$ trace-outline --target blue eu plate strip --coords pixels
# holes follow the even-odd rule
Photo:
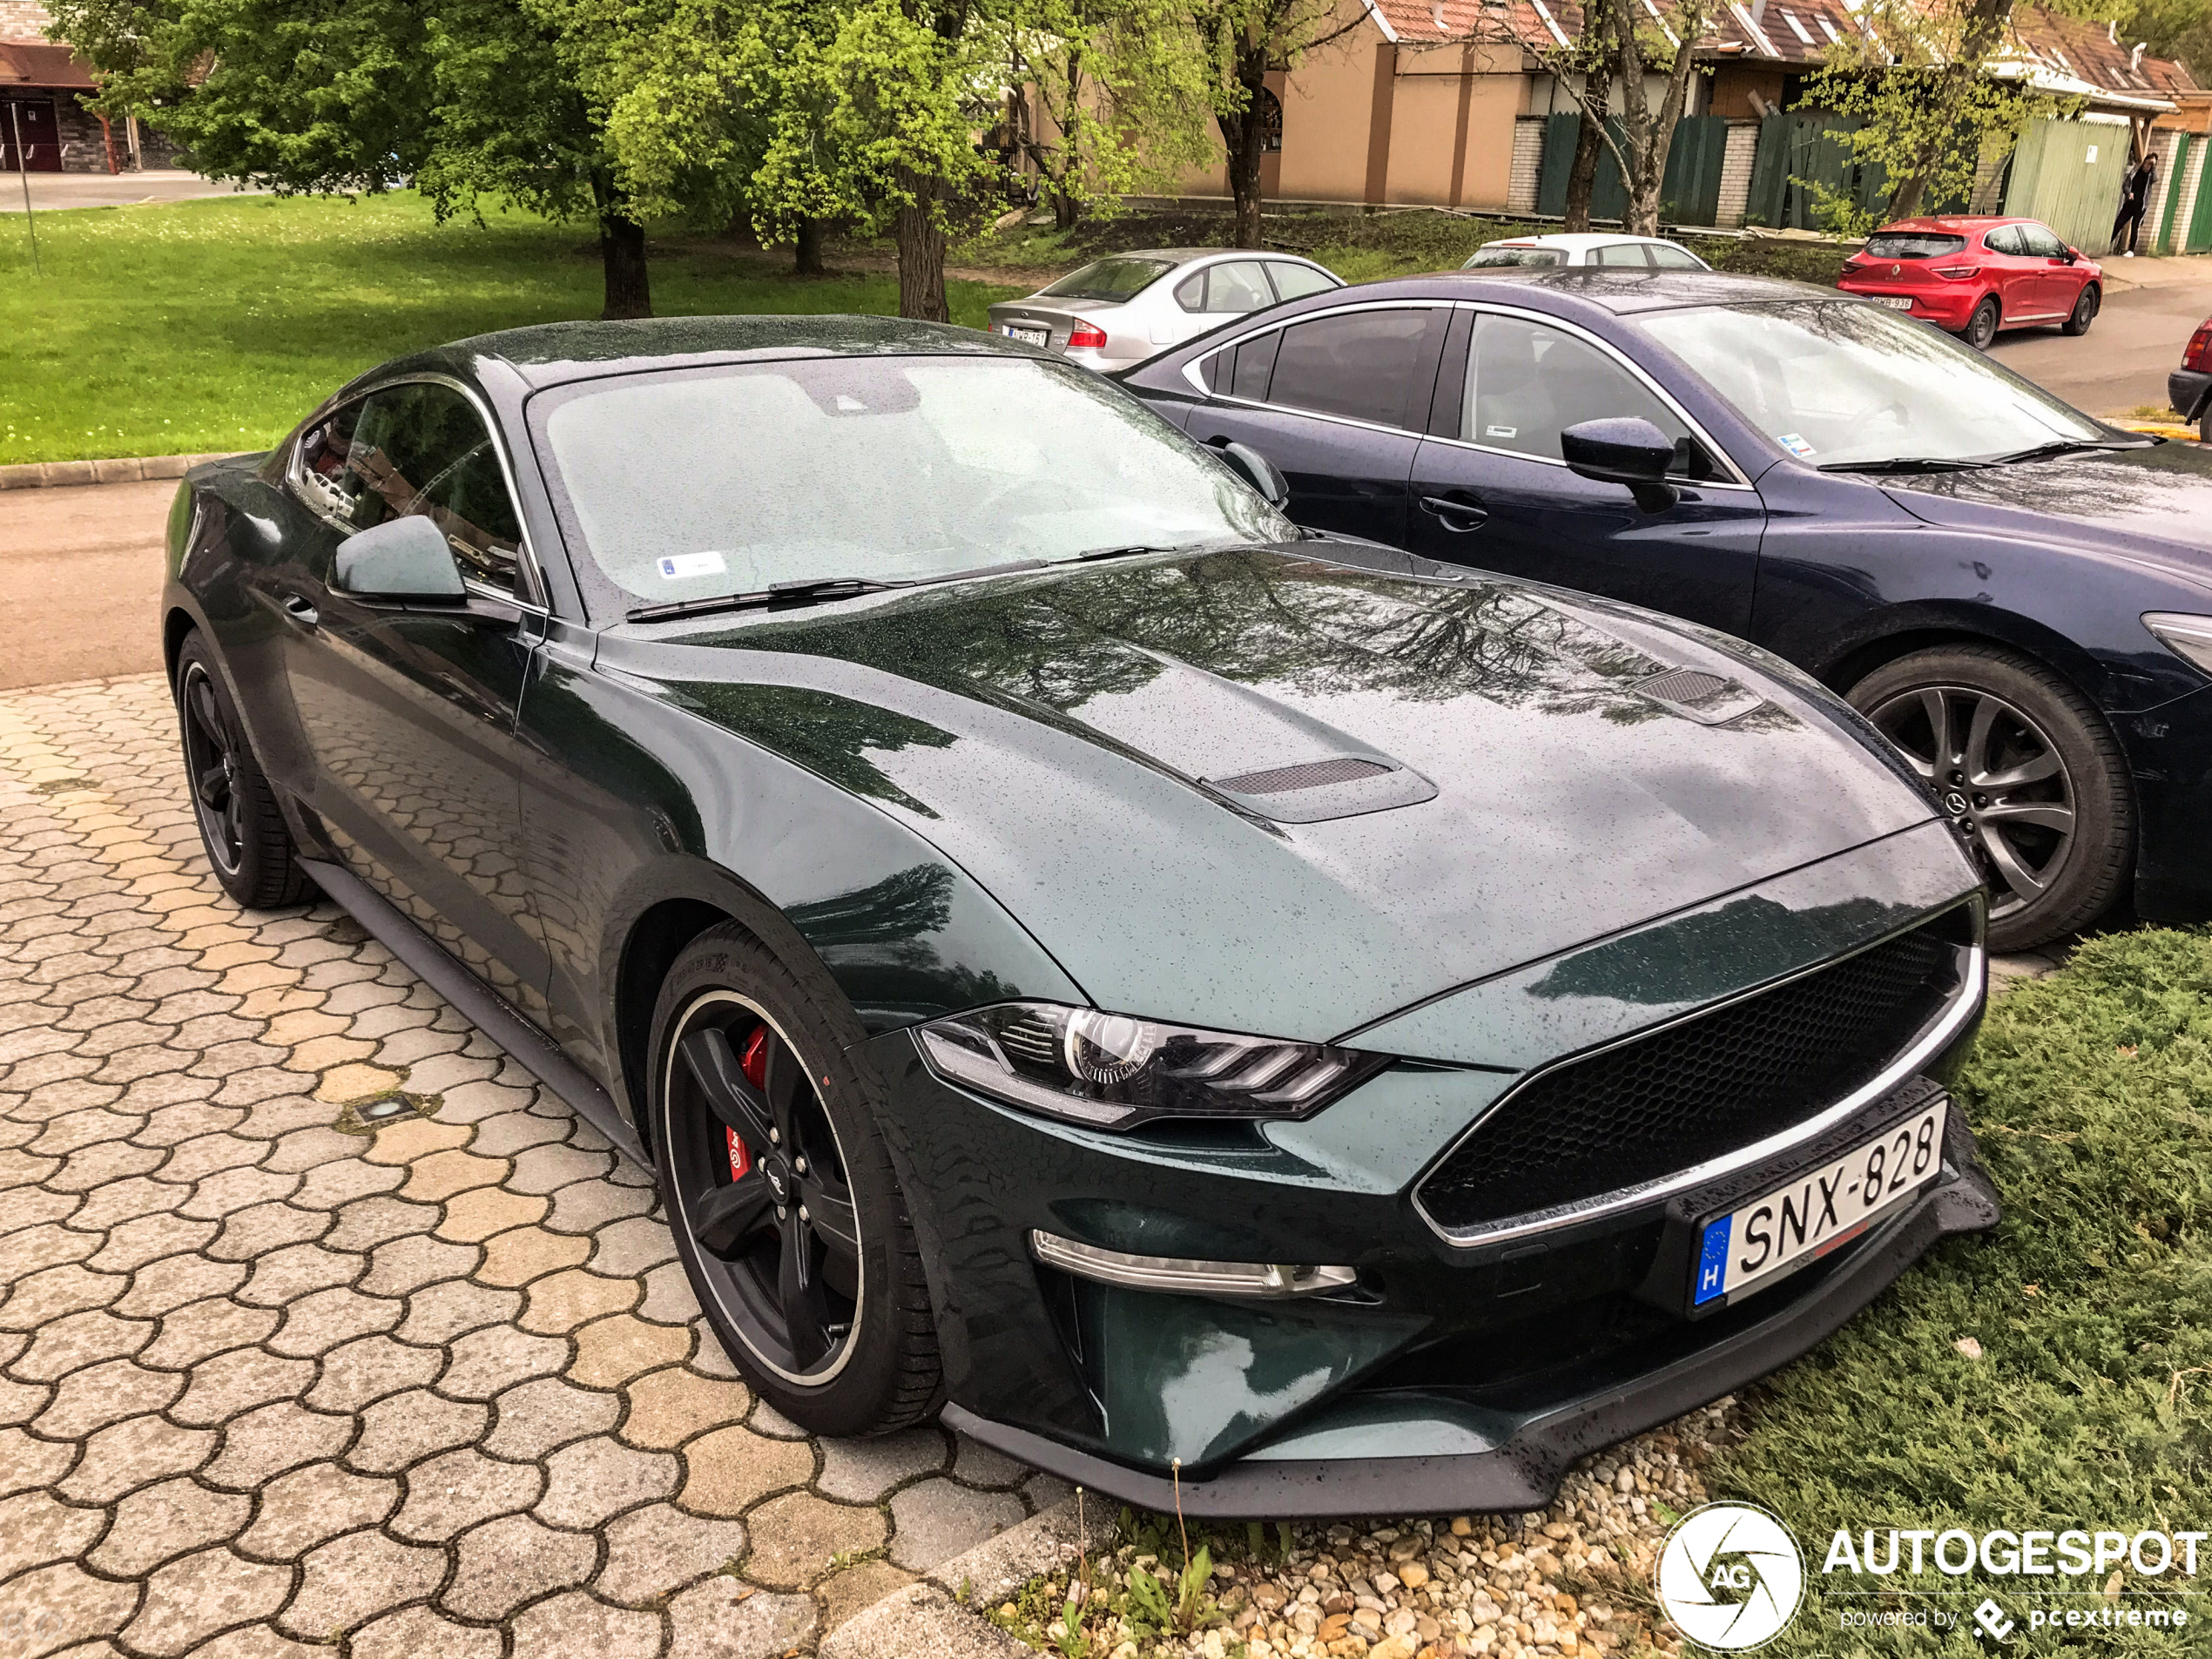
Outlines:
[[[1692,1305],[1699,1306],[1720,1297],[1724,1291],[1726,1265],[1733,1217],[1723,1217],[1708,1224],[1703,1231],[1700,1261]]]

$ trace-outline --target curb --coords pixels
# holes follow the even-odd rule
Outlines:
[[[223,458],[221,455],[207,454],[38,462],[0,466],[0,490],[91,485],[121,482],[181,479],[192,465]]]
[[[974,1609],[995,1604],[1029,1579],[1055,1566],[1077,1545],[1077,1505],[1071,1497],[929,1570],[922,1579],[877,1602],[830,1632],[819,1644],[817,1659],[1035,1659],[1035,1651],[989,1622]],[[968,1588],[965,1603],[956,1599],[964,1582]]]

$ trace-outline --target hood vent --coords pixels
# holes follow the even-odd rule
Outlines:
[[[1256,815],[1285,823],[1305,823],[1362,815],[1434,799],[1438,792],[1433,782],[1410,769],[1372,759],[1344,755],[1204,781]]]
[[[1757,707],[1764,699],[1728,678],[1703,671],[1677,666],[1633,683],[1635,691],[1681,715],[1703,725],[1718,725]]]

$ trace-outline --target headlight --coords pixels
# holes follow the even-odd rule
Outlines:
[[[2212,617],[2182,613],[2145,613],[2141,619],[2148,631],[2170,650],[2208,674],[2212,676]]]
[[[1123,1129],[1162,1116],[1295,1119],[1316,1112],[1389,1063],[1386,1056],[1318,1045],[1218,1033],[1056,1004],[1022,1002],[1001,1004],[926,1023],[919,1030],[921,1049],[932,1069],[947,1080],[1013,1104],[1097,1127]]]

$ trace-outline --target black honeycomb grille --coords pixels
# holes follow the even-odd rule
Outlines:
[[[1544,1075],[1511,1095],[1420,1186],[1420,1200],[1437,1224],[1452,1231],[1573,1203],[1660,1177],[1756,1142],[1807,1119],[1878,1076],[1938,1013],[1957,986],[1957,951],[1936,924],[1898,937],[1811,974]]]

